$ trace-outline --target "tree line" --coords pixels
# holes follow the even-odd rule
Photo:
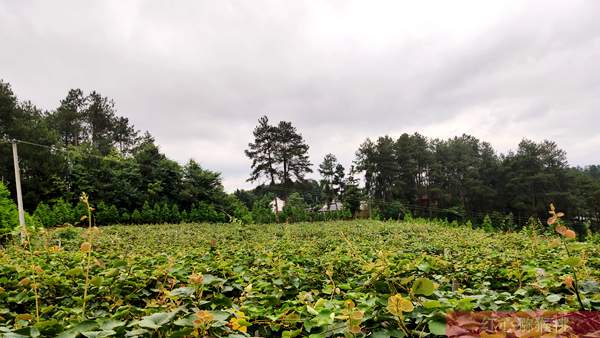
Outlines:
[[[118,115],[113,101],[95,91],[86,94],[80,89],[71,89],[55,110],[44,111],[27,101],[19,101],[8,83],[0,81],[0,176],[3,185],[7,186],[10,196],[16,197],[10,140],[25,140],[19,146],[25,209],[45,224],[76,221],[78,196],[85,190],[97,206],[97,220],[102,223],[153,223],[187,221],[220,221],[265,222],[349,218],[357,215],[362,205],[369,204],[369,216],[384,219],[395,219],[413,216],[445,218],[483,224],[486,217],[509,228],[521,225],[530,217],[545,218],[547,205],[553,201],[574,220],[596,224],[600,218],[600,166],[572,167],[568,165],[565,152],[553,142],[522,140],[516,150],[501,155],[488,143],[467,134],[447,139],[431,139],[417,133],[367,139],[359,147],[351,167],[345,168],[332,153],[326,155],[316,168],[319,179],[306,177],[314,171],[308,155],[309,145],[289,120],[272,123],[265,115],[259,119],[245,153],[251,162],[248,181],[258,184],[254,189],[227,194],[223,189],[220,173],[203,168],[194,159],[180,165],[163,154],[150,133],[141,133],[127,118]],[[271,204],[276,196],[287,202],[283,213],[273,214]]]
[[[164,155],[150,133],[140,133],[126,117],[118,116],[113,101],[95,91],[88,94],[79,89],[70,90],[57,108],[51,111],[44,111],[27,101],[19,101],[8,83],[0,81],[0,174],[1,184],[7,187],[11,196],[15,199],[15,188],[11,144],[11,140],[22,140],[27,142],[18,143],[24,204],[26,210],[47,225],[78,222],[80,216],[77,209],[78,197],[83,192],[88,193],[96,206],[97,221],[106,224],[113,222],[164,222],[180,220],[199,221],[228,221],[232,219],[248,219],[249,210],[233,195],[224,191],[220,174],[202,167],[193,159],[182,165]]]
[[[285,148],[285,152],[293,154],[290,158],[298,174],[293,181],[282,170],[283,162],[278,137],[278,127],[269,125],[267,117],[261,117],[254,133],[254,141],[245,153],[252,161],[252,169],[249,181],[256,182],[261,176],[268,180],[252,191],[236,191],[237,196],[248,203],[258,196],[270,194],[284,198],[292,193],[301,194],[308,206],[330,205],[332,201],[340,202],[355,215],[362,201],[369,203],[372,216],[384,219],[400,219],[406,216],[434,217],[480,224],[492,221],[508,229],[513,229],[523,225],[532,217],[543,220],[547,215],[548,204],[554,203],[568,214],[572,222],[598,227],[600,219],[600,166],[572,167],[568,165],[565,152],[554,142],[548,140],[539,142],[523,139],[515,150],[501,155],[488,143],[467,134],[447,139],[431,139],[417,133],[411,135],[405,133],[396,138],[386,135],[373,140],[367,138],[359,147],[352,165],[347,172],[333,154],[327,154],[318,167],[320,180],[305,179],[304,174],[312,172],[306,156],[308,149],[300,134],[292,127],[293,145]],[[362,176],[363,185],[359,188],[357,176]]]

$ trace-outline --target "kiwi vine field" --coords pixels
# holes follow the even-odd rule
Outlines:
[[[531,229],[510,233],[494,233],[433,221],[388,222],[358,220],[333,222],[255,225],[227,224],[125,225],[91,228],[63,227],[32,234],[26,247],[17,244],[7,245],[0,251],[0,336],[17,337],[370,337],[436,336],[447,334],[447,314],[462,311],[563,311],[600,310],[600,246],[593,241],[579,242],[571,238],[564,228]]]

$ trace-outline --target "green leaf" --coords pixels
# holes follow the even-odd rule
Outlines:
[[[316,325],[319,326],[324,326],[328,325],[333,324],[334,320],[335,314],[332,310],[328,309],[324,309],[320,310],[316,318]]]
[[[125,326],[125,322],[112,319],[106,319],[108,320],[103,320],[99,321],[100,326],[99,327],[101,330],[108,331],[115,329],[115,328]]]
[[[426,278],[417,278],[413,284],[412,289],[413,294],[418,295],[422,295],[429,296],[433,293],[435,289],[434,285],[432,281]]]
[[[429,263],[425,261],[424,261],[417,265],[417,268],[421,271],[425,272],[429,272],[431,269],[431,267]]]
[[[444,336],[446,335],[446,321],[442,318],[434,318],[434,320],[428,322],[428,325],[429,331],[435,335]]]
[[[555,303],[559,302],[562,298],[562,296],[557,294],[551,294],[546,297],[546,300],[551,303]]]
[[[203,284],[206,285],[217,284],[225,281],[224,279],[217,277],[213,275],[207,274],[208,275],[203,275]]]
[[[40,331],[35,327],[27,327],[17,330],[13,331],[13,333],[17,334],[21,334],[26,336],[29,337],[35,338],[40,336]]]
[[[102,285],[103,279],[101,276],[96,276],[90,280],[90,284],[94,286],[98,287]]]
[[[175,289],[170,292],[170,296],[180,296],[189,297],[193,295],[195,291],[196,290],[192,287],[181,287]]]
[[[572,267],[576,267],[580,265],[581,261],[582,260],[578,257],[568,257],[563,260],[564,264],[569,266]]]
[[[282,334],[282,338],[292,338],[296,337],[301,334],[302,330],[303,329],[296,329],[298,330],[293,330],[283,331]]]
[[[149,332],[148,330],[142,329],[137,329],[127,332],[125,336],[128,337],[135,337],[142,336]]]
[[[137,322],[137,325],[143,328],[158,329],[162,326],[170,322],[174,318],[176,311],[174,312],[165,312],[157,313],[147,316],[143,317],[141,321]]]
[[[226,322],[229,317],[231,314],[227,312],[223,311],[209,311],[213,316],[214,320],[218,322]]]
[[[116,332],[112,330],[108,330],[104,331],[105,330],[101,331],[91,331],[81,332],[81,334],[88,338],[98,338],[109,337],[115,334],[116,334]]]
[[[98,328],[98,323],[95,321],[87,320],[81,322],[77,324],[73,327],[61,333],[56,337],[59,338],[76,338],[79,334],[83,332],[92,331]]]
[[[82,268],[81,267],[77,267],[69,270],[65,273],[68,276],[82,276],[84,272]]]
[[[428,301],[424,301],[423,304],[424,308],[429,309],[437,308],[442,307],[442,305],[440,301],[436,300],[426,300]]]
[[[183,318],[177,319],[178,320],[174,321],[174,325],[188,327],[192,327],[194,326],[193,322],[195,319],[195,315],[193,314],[191,315]]]
[[[528,294],[527,290],[521,288],[521,289],[516,290],[514,294],[520,296],[526,296]]]
[[[30,336],[18,334],[13,332],[6,332],[8,333],[3,333],[2,337],[5,338],[27,338]]]

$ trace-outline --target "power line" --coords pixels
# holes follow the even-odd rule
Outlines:
[[[33,142],[15,139],[11,140],[7,139],[0,139],[0,142],[5,143],[16,143],[28,145],[41,148],[48,149],[52,153],[59,152],[63,153],[67,156],[67,160],[70,164],[70,155],[75,154],[83,154],[80,152],[76,152],[75,150],[57,146],[53,145],[46,145]],[[122,164],[126,164],[126,162],[120,159],[104,156],[92,154],[84,153],[84,155],[88,157],[110,162]],[[141,164],[136,162],[136,166],[150,169],[154,169],[155,167],[149,165]]]

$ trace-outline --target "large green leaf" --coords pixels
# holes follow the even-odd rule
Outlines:
[[[435,288],[433,282],[430,280],[426,278],[418,278],[413,282],[412,289],[413,294],[418,295],[430,296],[434,292]]]

